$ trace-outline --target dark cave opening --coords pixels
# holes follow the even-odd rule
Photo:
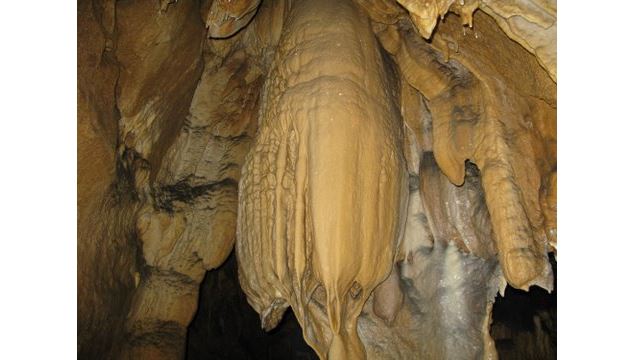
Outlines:
[[[207,272],[201,285],[198,308],[193,320],[188,328],[186,351],[186,359],[219,359],[223,360],[238,359],[292,359],[309,360],[318,359],[317,355],[304,341],[301,329],[292,311],[287,310],[279,326],[269,332],[261,329],[259,315],[248,303],[239,285],[235,252],[234,251],[220,268]]]
[[[186,351],[186,359],[220,359],[224,360],[237,359],[293,359],[308,360],[318,359],[317,355],[304,341],[301,329],[292,311],[287,311],[278,327],[269,332],[261,329],[259,316],[247,302],[246,297],[239,286],[235,253],[233,252],[220,268],[207,272],[201,285],[198,308],[193,320],[188,328]],[[507,287],[504,298],[498,295],[493,308],[490,332],[495,341],[499,359],[556,359],[556,291],[555,287],[556,263],[555,259],[552,255],[550,259],[554,272],[554,291],[549,293],[542,289],[534,286],[527,292]]]
[[[536,286],[531,287],[527,292],[507,286],[504,297],[497,295],[492,313],[492,321],[490,332],[495,341],[500,360],[511,359],[556,359],[557,333],[557,282],[556,278],[557,264],[554,256],[550,253],[550,261],[554,276],[554,290],[550,293],[543,289]]]

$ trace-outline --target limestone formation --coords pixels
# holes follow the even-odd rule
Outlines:
[[[208,27],[210,36],[217,38],[225,38],[233,35],[247,25],[255,15],[261,1],[247,0],[219,0],[212,2],[206,23]]]
[[[426,39],[430,39],[438,23],[450,12],[460,15],[462,24],[473,28],[473,15],[476,9],[480,9],[494,18],[505,34],[536,56],[539,62],[548,72],[550,77],[556,81],[556,0],[518,0],[514,1],[498,0],[396,0],[408,11],[412,22],[420,35]],[[397,13],[396,8],[391,7],[389,12]],[[366,4],[367,0],[357,0]],[[378,20],[383,23],[388,24],[388,22]],[[374,9],[381,9],[379,5]],[[394,16],[389,18],[394,20]]]
[[[305,341],[321,359],[497,359],[496,337],[511,332],[503,325],[492,327],[496,296],[508,286],[526,291],[535,285],[550,291],[554,289],[554,272],[548,254],[557,252],[556,1],[434,0],[269,0],[135,1],[78,0],[78,357],[89,359],[184,359],[189,328],[202,295],[223,298],[223,294],[198,293],[205,274],[220,267],[234,250],[237,272],[237,281],[265,331],[274,329],[292,311]],[[521,334],[531,356],[554,356],[550,334],[552,323],[548,311],[535,318],[536,340]]]
[[[264,328],[275,326],[285,308],[290,305],[304,328],[306,339],[322,357],[353,358],[363,357],[364,352],[358,337],[356,320],[371,292],[390,272],[403,227],[406,199],[406,170],[401,148],[402,134],[396,96],[396,78],[382,55],[369,23],[352,3],[344,1],[298,1],[291,6],[272,66],[263,90],[263,106],[260,111],[258,135],[246,161],[239,191],[239,219],[237,252],[242,286],[255,309],[261,314]]]

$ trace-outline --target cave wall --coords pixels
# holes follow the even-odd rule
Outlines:
[[[135,290],[144,279],[147,269],[139,253],[138,233],[136,227],[138,213],[148,198],[151,178],[161,162],[164,152],[182,123],[200,74],[201,40],[204,29],[196,2],[185,2],[171,7],[169,12],[154,1],[78,1],[78,356],[90,358],[116,358],[130,338],[128,314],[133,303]],[[165,56],[177,51],[182,57]]]
[[[130,178],[126,176],[116,157],[116,146],[118,142],[118,115],[115,96],[119,67],[113,53],[114,33],[114,2],[100,2],[84,1],[78,3],[78,106],[77,171],[78,179],[77,188],[78,284],[78,358],[89,358],[98,356],[111,357],[123,341],[123,324],[134,286],[134,273],[136,269],[136,245],[133,232],[135,204]]]

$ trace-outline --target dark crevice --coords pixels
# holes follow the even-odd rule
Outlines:
[[[508,286],[503,297],[498,294],[493,308],[492,317],[493,321],[490,332],[495,341],[500,360],[514,359],[523,360],[541,360],[556,359],[557,331],[557,323],[556,318],[557,314],[556,267],[555,258],[550,254],[550,260],[554,274],[554,290],[550,293],[543,289],[535,286],[531,287],[528,292],[518,290]]]
[[[318,358],[314,351],[304,342],[301,329],[292,311],[286,311],[281,321],[276,328],[268,332],[262,329],[259,315],[247,302],[238,282],[236,255],[232,253],[226,262],[218,269],[207,272],[200,289],[198,309],[193,320],[187,330],[186,359],[218,359],[223,360],[242,359],[300,359],[313,360]]]
[[[238,184],[236,180],[229,178],[203,185],[193,186],[189,183],[189,179],[186,178],[172,185],[164,186],[155,191],[154,197],[157,208],[164,210],[170,213],[174,211],[175,203],[176,201],[188,204],[192,204],[197,198],[211,193],[227,187],[231,188],[237,191],[238,187]]]

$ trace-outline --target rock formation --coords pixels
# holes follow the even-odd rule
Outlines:
[[[497,358],[496,335],[511,333],[505,327],[491,327],[494,301],[508,286],[528,292],[533,284],[552,292],[555,280],[549,254],[557,249],[556,210],[556,1],[432,0],[126,0],[79,0],[78,7],[78,350],[79,358],[176,359],[185,357],[188,328],[197,311],[204,274],[220,267],[234,249],[239,285],[265,330],[273,330],[290,310],[298,321],[304,339],[321,359],[454,359]],[[533,356],[553,356],[550,312],[535,319],[541,340],[523,340]]]

